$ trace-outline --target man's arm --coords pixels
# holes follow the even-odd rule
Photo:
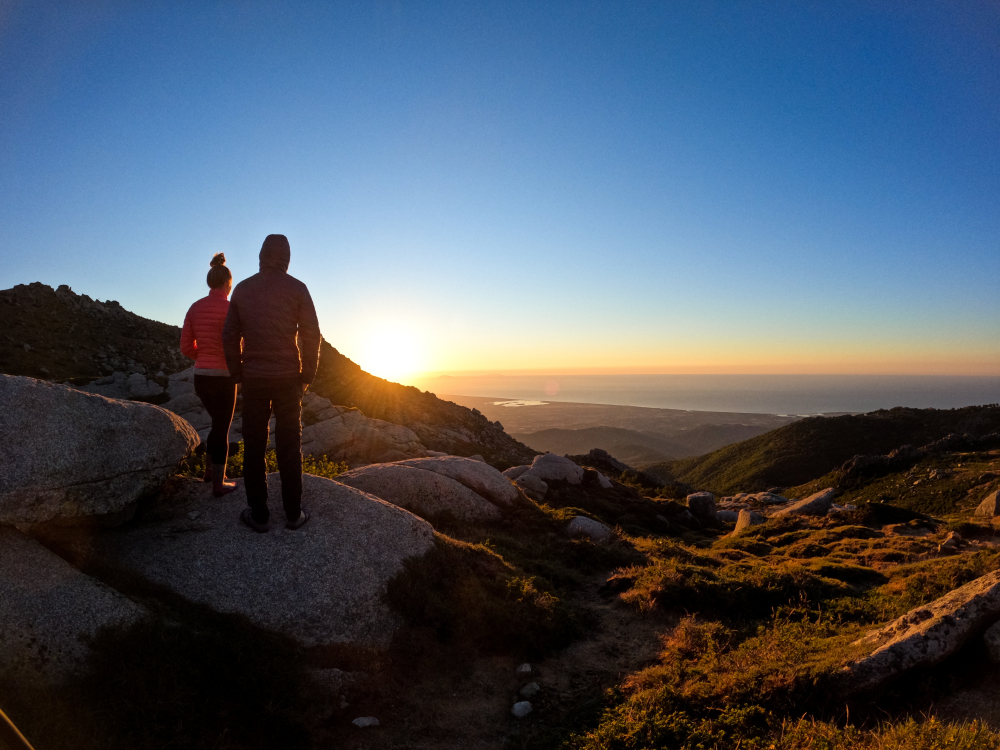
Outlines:
[[[306,288],[298,308],[298,344],[300,352],[301,366],[301,382],[305,385],[311,384],[317,372],[321,336],[317,317],[312,299]]]
[[[223,331],[223,344],[227,367],[234,382],[241,383],[243,378],[242,365],[242,327],[237,300],[234,298],[230,303]]]

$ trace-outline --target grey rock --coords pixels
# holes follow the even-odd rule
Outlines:
[[[916,608],[897,619],[863,636],[854,644],[868,649],[868,654],[853,661],[843,669],[844,686],[849,692],[866,691],[878,688],[914,668],[934,665],[954,654],[979,633],[1000,619],[1000,571],[994,571],[952,591],[931,603]]]
[[[567,458],[553,454],[543,454],[535,457],[527,473],[527,474],[547,482],[552,481],[566,481],[572,484],[580,484],[583,478],[583,468]]]
[[[530,465],[523,465],[512,467],[502,472],[504,476],[511,480],[515,480],[530,469]]]
[[[688,508],[693,515],[700,520],[715,523],[717,520],[716,516],[717,512],[715,498],[714,494],[707,492],[700,492],[687,495],[687,504]]]
[[[826,515],[832,505],[832,500],[836,493],[835,488],[828,488],[795,502],[788,506],[777,511],[774,515],[776,517],[788,515],[815,515],[817,516]]]
[[[415,433],[407,427],[367,417],[358,409],[333,405],[329,400],[307,391],[303,399],[303,414],[302,449],[305,454],[326,455],[336,461],[345,461],[351,465],[426,456],[426,450]]]
[[[530,498],[538,502],[543,501],[548,489],[548,484],[541,479],[528,473],[524,473],[515,480],[515,484]]]
[[[995,664],[1000,664],[1000,620],[986,629],[983,638],[989,659]]]
[[[62,540],[60,546],[75,560],[86,560],[142,579],[220,612],[241,614],[260,627],[286,634],[307,647],[354,643],[380,648],[387,646],[400,622],[382,599],[388,581],[401,571],[405,559],[425,554],[434,544],[431,524],[400,508],[332,480],[308,475],[303,476],[303,504],[312,518],[297,531],[285,530],[281,509],[281,483],[278,474],[268,475],[271,528],[267,534],[257,534],[237,521],[247,502],[241,481],[236,491],[216,500],[201,480],[174,477],[138,524],[98,531]],[[186,516],[191,510],[202,513],[194,523]]]
[[[376,717],[370,716],[365,717],[359,717],[351,721],[353,725],[359,728],[366,728],[379,726],[379,721]]]
[[[979,505],[976,509],[974,515],[979,516],[994,517],[1000,515],[1000,489],[989,494]]]
[[[500,518],[502,512],[496,505],[459,482],[443,475],[399,463],[373,464],[337,476],[337,482],[373,495],[393,504],[425,516],[448,512],[462,520],[484,520]]]
[[[738,534],[745,529],[749,527],[763,524],[766,520],[764,516],[754,511],[748,509],[744,509],[739,512],[733,534]]]
[[[541,689],[539,685],[535,682],[531,682],[524,686],[519,691],[519,696],[526,700],[533,698]]]
[[[455,456],[412,459],[398,462],[398,464],[436,473],[454,480],[496,505],[506,507],[513,505],[518,497],[518,492],[510,480],[490,465],[474,459]]]
[[[532,668],[530,663],[523,663],[516,668],[515,673],[519,677],[524,677],[532,674],[533,672]]]
[[[84,574],[34,540],[13,528],[0,527],[0,630],[0,676],[41,684],[61,682],[83,664],[88,654],[87,639],[94,636],[101,627],[128,626],[145,616],[144,609],[112,589]]]
[[[613,532],[611,528],[595,520],[582,516],[575,516],[565,530],[570,537],[583,536],[587,537],[596,542],[604,542],[611,538]]]
[[[159,407],[144,403],[112,400],[53,383],[22,377],[0,375],[0,435],[4,443],[3,469],[0,473],[0,524],[35,523],[56,519],[119,513],[158,488],[174,473],[180,461],[198,445],[198,436],[186,421]]]
[[[717,512],[717,520],[726,523],[736,523],[739,517],[739,512],[732,510],[721,510]]]
[[[513,705],[511,712],[516,718],[520,719],[525,717],[532,712],[533,708],[531,703],[527,701],[520,701]]]

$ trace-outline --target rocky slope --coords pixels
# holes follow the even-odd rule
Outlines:
[[[109,396],[166,402],[169,376],[189,368],[192,362],[179,353],[180,328],[133,315],[114,301],[101,302],[75,293],[65,284],[56,290],[37,282],[0,291],[0,363],[0,373],[84,384],[99,380],[97,391]],[[433,451],[466,456],[479,454],[501,469],[530,460],[536,453],[508,435],[498,423],[491,422],[476,411],[438,398],[433,394],[371,376],[324,340],[317,375],[312,391],[336,405],[357,408],[368,418],[404,426],[416,434],[422,445]]]

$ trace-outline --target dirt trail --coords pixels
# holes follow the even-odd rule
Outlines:
[[[591,580],[572,600],[593,620],[584,638],[532,667],[533,675],[522,679],[514,674],[519,663],[509,658],[480,658],[464,663],[445,664],[389,694],[371,696],[346,709],[331,727],[322,747],[396,749],[529,748],[534,740],[562,724],[572,712],[588,705],[595,706],[605,690],[621,683],[627,675],[653,662],[660,648],[658,635],[670,626],[662,616],[642,615],[621,602],[617,595],[603,596],[599,591],[607,576]],[[510,712],[521,687],[534,680],[542,689],[531,701],[534,709],[529,717],[517,721]],[[380,721],[380,727],[358,730],[349,723],[355,716],[375,715]]]

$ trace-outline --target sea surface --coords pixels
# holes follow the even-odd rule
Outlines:
[[[798,415],[866,412],[899,406],[943,409],[1000,402],[1000,377],[804,375],[592,375],[532,376],[490,375],[432,377],[413,382],[419,388],[440,394],[495,397],[528,402],[551,401],[651,407],[689,410]]]

